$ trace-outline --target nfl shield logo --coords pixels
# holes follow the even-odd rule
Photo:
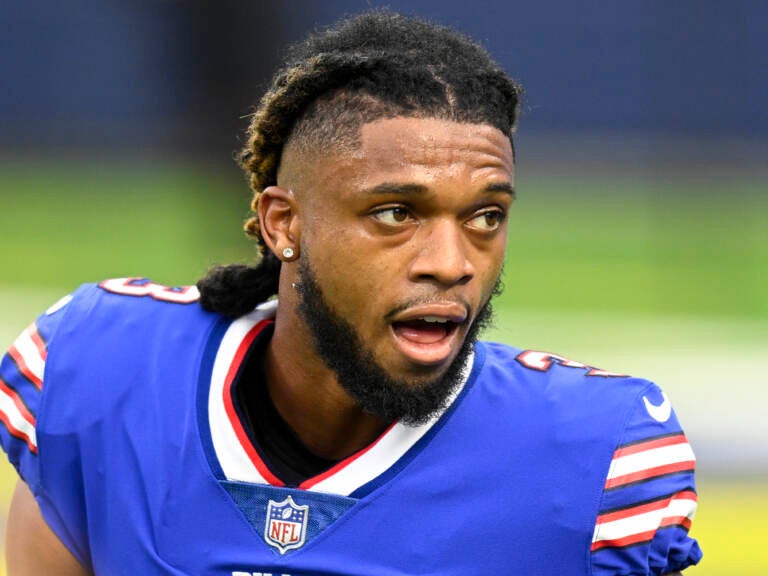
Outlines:
[[[269,500],[266,515],[266,523],[264,533],[266,543],[276,548],[283,554],[290,550],[299,548],[304,545],[308,518],[308,505],[297,506],[290,495],[280,502]]]

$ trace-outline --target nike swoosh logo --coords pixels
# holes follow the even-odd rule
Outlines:
[[[659,405],[655,405],[648,400],[646,396],[643,396],[643,401],[648,414],[655,420],[661,423],[667,422],[671,415],[672,407],[665,393],[662,391],[663,402]]]

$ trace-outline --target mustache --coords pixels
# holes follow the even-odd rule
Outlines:
[[[449,298],[437,296],[427,296],[423,297],[417,297],[409,299],[391,309],[385,314],[384,318],[390,322],[399,314],[409,309],[417,306],[435,304],[457,304],[465,310],[468,322],[472,317],[472,307],[467,301],[461,298]]]
[[[385,319],[390,322],[399,314],[415,306],[443,303],[457,304],[463,307],[466,311],[467,323],[473,322],[475,318],[472,307],[469,302],[460,297],[448,297],[437,294],[411,298],[397,305],[385,314]],[[499,275],[490,294],[487,299],[480,304],[477,310],[482,310],[489,306],[491,301],[502,293],[504,289],[503,279],[503,271]]]

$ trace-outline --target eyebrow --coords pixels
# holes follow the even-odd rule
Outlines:
[[[366,191],[371,194],[389,194],[412,195],[418,195],[427,193],[428,189],[426,186],[417,184],[406,184],[386,182],[377,185]]]
[[[487,186],[483,191],[490,192],[501,192],[509,194],[513,199],[517,196],[514,188],[512,184],[508,182],[499,182],[497,183],[492,183]]]
[[[409,184],[385,182],[377,185],[365,192],[375,195],[380,194],[397,194],[407,196],[420,195],[425,194],[430,191],[427,186],[416,184]],[[500,182],[487,185],[482,191],[492,193],[500,192],[509,194],[513,198],[515,198],[515,190],[511,183],[507,182]]]

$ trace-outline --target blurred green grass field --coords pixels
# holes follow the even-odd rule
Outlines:
[[[519,175],[518,201],[511,217],[509,251],[505,274],[506,289],[497,304],[497,328],[492,335],[515,344],[565,352],[594,350],[589,357],[576,358],[620,371],[624,367],[604,364],[605,350],[610,346],[625,363],[642,367],[651,346],[682,336],[668,326],[668,318],[689,318],[688,336],[694,341],[703,326],[736,326],[740,329],[718,334],[721,341],[764,350],[768,340],[768,201],[765,182],[728,179],[719,182],[681,178],[551,177]],[[250,200],[247,188],[233,171],[223,174],[208,169],[126,162],[101,165],[0,162],[0,344],[4,348],[43,309],[80,283],[109,277],[141,275],[172,286],[193,283],[211,264],[249,260],[255,252],[239,230]],[[690,574],[755,576],[768,573],[768,558],[763,545],[768,533],[763,519],[768,515],[768,485],[763,477],[745,477],[737,472],[736,476],[700,475],[700,510],[692,531],[705,548],[705,561]],[[7,465],[0,467],[0,513],[6,508],[13,474]],[[635,327],[613,338],[604,331],[620,322]],[[572,328],[594,318],[594,329],[576,331]],[[705,367],[708,358],[703,351],[700,361]]]
[[[662,179],[554,178],[521,175],[517,180],[518,200],[511,214],[506,290],[500,301],[505,305],[553,309],[594,309],[649,313],[710,314],[768,318],[768,240],[766,183],[758,181]],[[165,284],[191,283],[213,262],[246,261],[254,254],[239,228],[247,213],[249,191],[233,170],[225,174],[179,166],[128,164],[93,165],[0,163],[0,232],[2,239],[0,284],[71,288],[84,281],[118,276],[143,275]]]

